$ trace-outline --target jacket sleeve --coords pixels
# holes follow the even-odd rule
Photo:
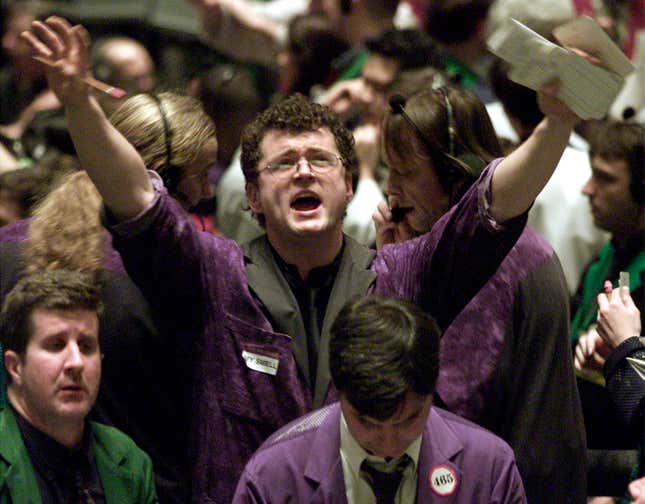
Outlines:
[[[645,382],[643,378],[645,370],[645,346],[638,337],[628,339],[619,345],[609,357],[606,362],[603,370],[606,380],[606,385],[612,399],[616,406],[616,411],[625,424],[636,433],[641,425],[643,396],[645,398]]]
[[[266,496],[260,485],[256,483],[256,481],[247,469],[245,469],[238,483],[232,502],[232,504],[268,504],[272,502],[270,498]]]
[[[501,386],[507,389],[504,395],[506,403],[499,408],[504,417],[499,420],[500,429],[494,430],[513,447],[529,502],[586,502],[586,444],[581,405],[576,386],[571,350],[568,339],[568,294],[566,284],[557,258],[554,254],[551,259],[520,282],[514,304],[512,328],[508,328]]]

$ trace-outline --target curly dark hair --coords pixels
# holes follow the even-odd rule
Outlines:
[[[354,148],[354,139],[352,134],[342,123],[336,114],[327,107],[313,102],[301,94],[296,93],[267,109],[245,128],[242,137],[242,150],[241,159],[242,169],[247,183],[256,183],[258,176],[258,164],[261,157],[260,145],[266,133],[270,130],[284,131],[295,134],[311,131],[324,127],[329,128],[333,135],[347,174],[351,176],[354,189],[358,176],[358,161]]]

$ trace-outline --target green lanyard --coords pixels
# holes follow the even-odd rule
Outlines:
[[[598,293],[602,292],[604,283],[609,273],[615,251],[611,242],[607,242],[601,249],[598,258],[589,268],[583,280],[582,300],[572,320],[570,337],[573,344],[577,342],[579,335],[597,320],[597,302],[596,297]],[[635,257],[624,270],[630,274],[630,293],[641,286],[641,272],[645,270],[645,249]],[[614,287],[617,287],[617,281],[613,281]]]

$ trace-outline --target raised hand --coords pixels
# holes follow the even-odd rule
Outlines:
[[[548,118],[552,118],[566,125],[577,123],[580,119],[569,107],[556,97],[559,86],[558,80],[551,82],[537,92],[538,102],[541,112]]]
[[[49,86],[65,106],[70,106],[77,102],[86,100],[89,95],[89,89],[83,79],[89,75],[89,57],[90,37],[85,28],[80,25],[73,26],[65,19],[55,16],[51,16],[44,22],[36,21],[32,23],[31,29],[22,33],[21,38],[28,43],[36,59],[46,60],[46,76]]]
[[[598,306],[598,316],[597,329],[600,336],[609,345],[614,348],[630,337],[640,336],[641,330],[640,312],[635,305],[627,287],[616,289],[612,288],[611,282],[605,282],[605,293],[602,293],[597,296]]]

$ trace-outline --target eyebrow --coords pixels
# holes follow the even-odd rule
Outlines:
[[[412,412],[405,418],[394,423],[395,426],[400,425],[418,417],[423,411],[423,406],[421,406]],[[357,410],[354,410],[355,413],[360,420],[365,422],[377,424],[381,424],[383,422],[367,415],[360,414]]]

